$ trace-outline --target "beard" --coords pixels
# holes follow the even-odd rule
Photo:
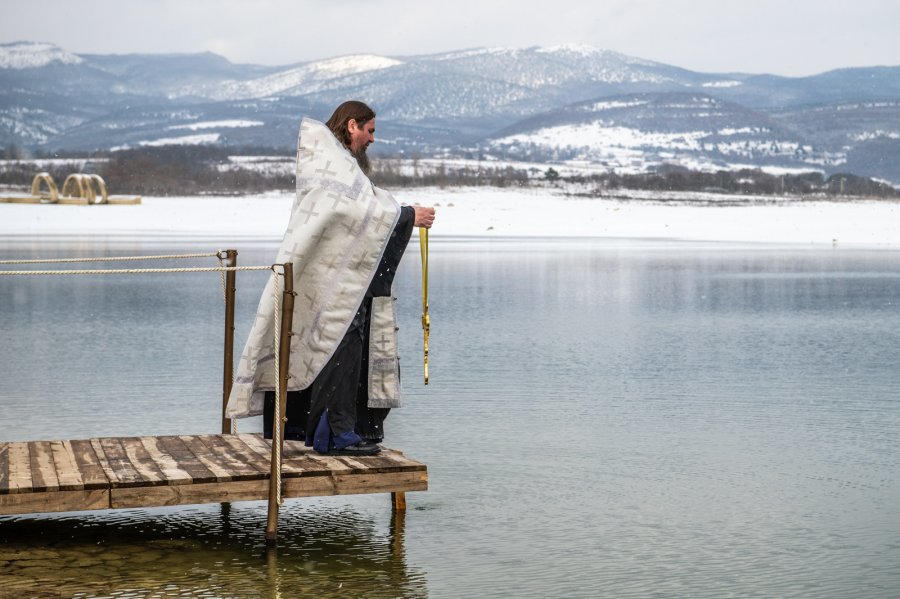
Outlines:
[[[372,169],[370,160],[366,152],[366,146],[356,152],[351,152],[364,174],[368,176],[371,172]]]

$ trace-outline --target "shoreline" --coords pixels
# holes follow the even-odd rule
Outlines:
[[[697,192],[630,192],[627,197],[585,197],[564,194],[562,190],[470,187],[466,188],[401,188],[393,194],[403,204],[435,205],[438,219],[432,233],[434,237],[481,240],[566,239],[678,241],[705,243],[774,244],[790,246],[900,248],[900,201],[879,199],[830,200],[764,196],[739,196]],[[141,206],[84,206],[0,203],[0,240],[3,246],[30,244],[39,239],[79,241],[104,238],[116,242],[153,243],[231,239],[248,243],[277,243],[282,237],[294,196],[291,192],[271,192],[247,196],[208,196],[144,197]]]

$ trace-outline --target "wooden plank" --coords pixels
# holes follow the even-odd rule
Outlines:
[[[283,478],[302,476],[328,476],[331,472],[324,467],[322,463],[313,459],[307,451],[302,454],[297,456],[287,453],[283,458],[283,464],[282,466]]]
[[[261,454],[245,442],[244,435],[222,435],[222,440],[231,447],[237,453],[245,457],[246,460],[251,463],[268,477],[270,472],[270,456],[267,454]]]
[[[125,437],[119,439],[127,457],[135,470],[139,473],[147,485],[151,486],[167,484],[166,477],[151,457],[139,438],[135,437]]]
[[[286,440],[284,445],[286,453],[290,453],[297,456],[315,453],[315,451],[312,447],[306,446],[303,441],[295,440]]]
[[[70,442],[72,448],[77,466],[84,485],[85,490],[109,488],[110,482],[105,472],[102,467],[90,440],[74,440]]]
[[[354,471],[354,468],[332,456],[324,456],[307,447],[298,441],[286,441],[282,457],[282,477],[329,475],[336,472],[350,473]],[[271,441],[264,439],[260,434],[239,435],[248,445],[254,447],[259,452],[271,452]],[[361,473],[366,468],[358,468]]]
[[[386,448],[378,455],[353,457],[345,456],[326,456],[319,454],[299,441],[285,441],[283,456],[283,473],[284,477],[322,475],[338,472],[345,473],[408,471],[427,470],[425,465],[403,457],[402,452]],[[259,453],[264,453],[268,457],[270,450],[270,441],[263,439],[261,435],[252,433],[237,435]]]
[[[190,476],[193,484],[202,483],[215,482],[216,478],[210,470],[203,465],[184,443],[181,439],[176,436],[163,436],[156,438],[159,448],[169,454],[177,463],[179,468]]]
[[[311,458],[316,454],[314,449],[306,446],[302,441],[290,440],[292,441],[285,441],[282,459],[282,478],[301,476],[325,476],[329,475],[329,470],[323,467],[322,463]],[[260,437],[260,441],[267,442]]]
[[[419,491],[427,491],[427,472],[399,472],[397,473],[339,475],[334,476],[337,495],[371,493]]]
[[[29,446],[27,442],[11,442],[9,445],[9,494],[29,493],[33,491]]]
[[[333,456],[322,455],[317,453],[313,453],[309,457],[319,465],[319,469],[325,470],[330,474],[349,474],[357,470]]]
[[[248,448],[242,453],[231,447],[225,440],[222,435],[208,435],[200,437],[202,441],[217,458],[231,473],[234,480],[258,480],[267,477],[269,472],[268,464],[259,459],[257,455]],[[253,455],[248,457],[248,453]]]
[[[33,492],[54,492],[59,490],[58,480],[49,441],[37,441],[35,442],[29,442],[30,459],[33,482]]]
[[[249,500],[265,500],[268,496],[268,481],[262,479],[249,481],[234,481],[222,483],[200,483],[188,485],[150,487],[146,488],[119,488],[111,490],[110,502],[113,508],[126,508],[221,502],[227,502]]]
[[[370,466],[363,462],[371,463],[373,456],[359,456],[359,460],[349,456],[336,456],[336,459],[351,468],[353,472],[366,472],[370,470]]]
[[[421,491],[427,490],[427,472],[398,472],[396,473],[368,474],[343,474],[327,477],[302,477],[286,479],[283,484],[283,496],[288,497],[300,497],[334,495]]]
[[[240,434],[236,436],[250,448],[267,461],[267,464],[271,458],[271,440],[264,439],[261,434]]]
[[[90,444],[93,449],[99,464],[108,481],[110,487],[114,487],[118,485],[119,481],[115,471],[109,463],[99,439],[93,438],[89,440]]]
[[[357,472],[361,466],[364,473],[382,473],[408,471],[425,470],[425,466],[405,459],[396,459],[397,456],[393,456],[383,451],[375,456],[361,456],[353,458],[346,456],[341,456],[340,459],[349,465],[353,466]]]
[[[396,464],[399,469],[406,471],[423,471],[427,470],[427,466],[420,462],[406,458],[401,452],[382,452],[379,457]]]
[[[157,437],[141,437],[140,440],[151,458],[165,477],[166,485],[172,485],[191,484],[193,480],[189,473],[181,469],[176,460],[163,449],[159,445]]]
[[[217,482],[229,482],[234,480],[232,473],[222,462],[218,455],[211,451],[202,440],[199,436],[191,435],[183,435],[179,437],[186,447],[190,450],[200,463],[208,469],[213,475]]]
[[[10,489],[9,470],[9,442],[0,442],[0,494],[8,494]]]
[[[145,479],[140,472],[136,470],[128,457],[126,452],[122,444],[118,438],[100,438],[96,440],[101,447],[104,454],[105,461],[116,475],[117,481],[112,487],[127,486],[145,486],[155,481]]]
[[[127,508],[257,500],[265,500],[268,496],[268,480],[234,481],[223,483],[199,483],[190,485],[131,488],[125,487],[110,489],[110,502],[112,508]],[[333,477],[327,476],[301,477],[286,480],[282,488],[285,498],[354,494],[415,491],[427,491],[427,474],[423,472],[401,472],[374,475],[354,474],[341,475]]]
[[[6,515],[32,513],[71,511],[106,509],[110,508],[109,497],[109,491],[105,489],[96,489],[92,490],[81,490],[29,493],[10,495],[0,495],[0,515]]]
[[[54,464],[56,469],[58,480],[60,490],[84,490],[84,484],[75,457],[70,441],[51,441],[50,446]]]

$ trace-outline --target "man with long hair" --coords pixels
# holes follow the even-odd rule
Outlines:
[[[421,206],[400,206],[389,193],[372,185],[368,178],[371,168],[366,151],[375,136],[375,112],[361,101],[348,101],[340,105],[325,124],[305,118],[301,123],[297,162],[297,196],[276,263],[290,261],[294,264],[294,288],[299,293],[294,310],[285,438],[301,439],[321,453],[348,455],[373,455],[384,437],[383,422],[391,408],[400,406],[399,365],[395,311],[390,287],[414,226],[432,227],[435,209]],[[270,438],[274,407],[275,377],[270,340],[274,325],[274,309],[265,291],[235,378],[227,412],[230,417],[241,417],[264,413],[264,434]]]

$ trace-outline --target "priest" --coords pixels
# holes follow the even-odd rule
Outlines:
[[[349,101],[340,105],[325,124],[306,118],[301,121],[297,155],[296,198],[275,263],[292,262],[295,291],[285,433],[286,439],[301,439],[320,453],[346,455],[375,455],[384,436],[383,423],[390,409],[400,405],[400,380],[395,307],[390,285],[414,227],[432,227],[434,208],[399,205],[389,193],[373,185],[368,178],[370,166],[366,151],[375,136],[375,113],[363,102]],[[251,331],[240,361],[226,411],[227,417],[240,418],[264,413],[264,435],[270,438],[274,409],[276,335],[274,281],[272,274],[263,293]]]

